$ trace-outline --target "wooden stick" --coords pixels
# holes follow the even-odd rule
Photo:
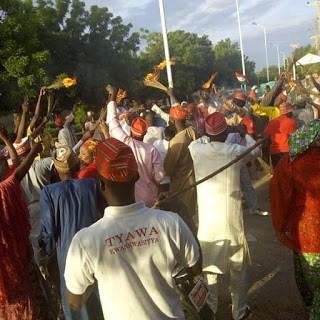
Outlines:
[[[262,139],[261,139],[255,144],[249,148],[244,152],[240,155],[222,167],[200,180],[188,187],[180,191],[175,193],[164,199],[159,201],[157,205],[159,205],[163,202],[170,200],[194,188],[200,184],[208,180],[222,172],[234,164],[238,162],[250,153],[255,149],[264,143],[269,138],[264,138]]]

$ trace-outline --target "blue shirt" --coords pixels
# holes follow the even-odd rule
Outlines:
[[[47,256],[51,256],[56,250],[59,270],[63,280],[66,258],[70,244],[75,234],[80,230],[91,225],[101,218],[96,207],[96,181],[92,179],[85,179],[83,180],[68,180],[46,186],[43,189],[40,196],[40,206],[42,230],[40,239],[42,248]]]

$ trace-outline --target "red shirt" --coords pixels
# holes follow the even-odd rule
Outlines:
[[[292,162],[289,160],[288,155],[281,159],[276,168],[270,184],[270,193],[272,214],[272,218],[277,237],[284,245],[297,252],[306,253],[320,253],[320,173],[319,169],[320,159],[320,147],[315,148],[311,148]]]
[[[246,116],[241,120],[240,124],[244,125],[246,127],[247,131],[248,134],[250,135],[254,134],[254,127],[253,120],[248,116]]]
[[[271,139],[270,154],[285,153],[289,151],[288,141],[290,135],[296,131],[296,124],[294,120],[290,118],[285,115],[282,115],[277,118],[270,121],[264,132],[266,136],[270,136]]]
[[[97,176],[97,172],[96,163],[94,162],[80,169],[78,173],[77,174],[77,179],[83,179],[94,178],[94,180]]]

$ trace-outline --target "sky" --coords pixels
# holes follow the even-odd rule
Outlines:
[[[262,28],[251,24],[255,22],[266,27],[267,33],[269,64],[277,64],[277,56],[276,45],[279,45],[282,63],[282,52],[288,55],[292,52],[291,44],[307,45],[313,41],[309,38],[315,34],[316,14],[315,0],[239,0],[240,13],[242,29],[244,52],[251,60],[255,61],[258,70],[266,66],[266,59],[264,41],[264,36]],[[230,38],[235,41],[239,41],[239,36],[236,11],[236,0],[164,0],[168,32],[181,29],[202,35],[207,34],[213,43],[226,38]],[[134,31],[144,28],[150,31],[161,31],[158,0],[84,0],[88,8],[92,5],[106,6],[113,14],[121,16],[126,23],[132,22]],[[307,5],[309,1],[312,5]]]

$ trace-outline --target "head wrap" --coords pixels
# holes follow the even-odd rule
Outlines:
[[[16,151],[18,156],[20,156],[24,155],[30,151],[31,150],[31,146],[28,137],[25,137],[20,140],[16,140],[13,144],[14,147]]]
[[[300,128],[293,134],[290,136],[289,141],[289,155],[292,162],[295,159],[301,154],[309,149],[311,145],[319,140],[320,140],[320,120],[313,120]]]
[[[282,103],[279,108],[280,108],[280,114],[283,115],[293,112],[293,106],[289,103]]]
[[[98,142],[97,141],[92,139],[89,139],[85,141],[82,146],[83,147],[87,148],[91,153],[95,153],[97,145],[98,145]]]
[[[212,135],[218,135],[225,131],[227,128],[227,123],[225,118],[223,114],[219,112],[213,112],[215,113],[209,115],[205,120],[205,130],[207,134]]]
[[[97,170],[100,176],[107,180],[117,182],[127,182],[138,176],[138,167],[133,153],[130,147],[119,141],[113,138],[110,138],[105,141],[98,144],[96,151],[96,162]]]
[[[243,91],[236,91],[233,96],[233,98],[241,101],[246,101],[247,98]]]
[[[64,173],[69,173],[73,171],[77,165],[78,163],[78,159],[76,155],[73,151],[69,146],[62,146],[55,150],[53,159],[55,167],[59,172]]]
[[[148,127],[148,125],[146,121],[143,118],[139,117],[133,120],[131,124],[131,132],[134,137],[139,137],[139,138],[145,135],[147,131]]]
[[[1,148],[0,155],[0,160],[6,159],[8,156],[8,151],[6,147],[5,146],[2,150]]]
[[[171,107],[170,112],[170,117],[175,120],[186,120],[188,116],[188,111],[184,108],[179,105],[178,105]]]
[[[182,101],[181,104],[182,107],[186,107],[188,104],[188,102],[186,101]]]

